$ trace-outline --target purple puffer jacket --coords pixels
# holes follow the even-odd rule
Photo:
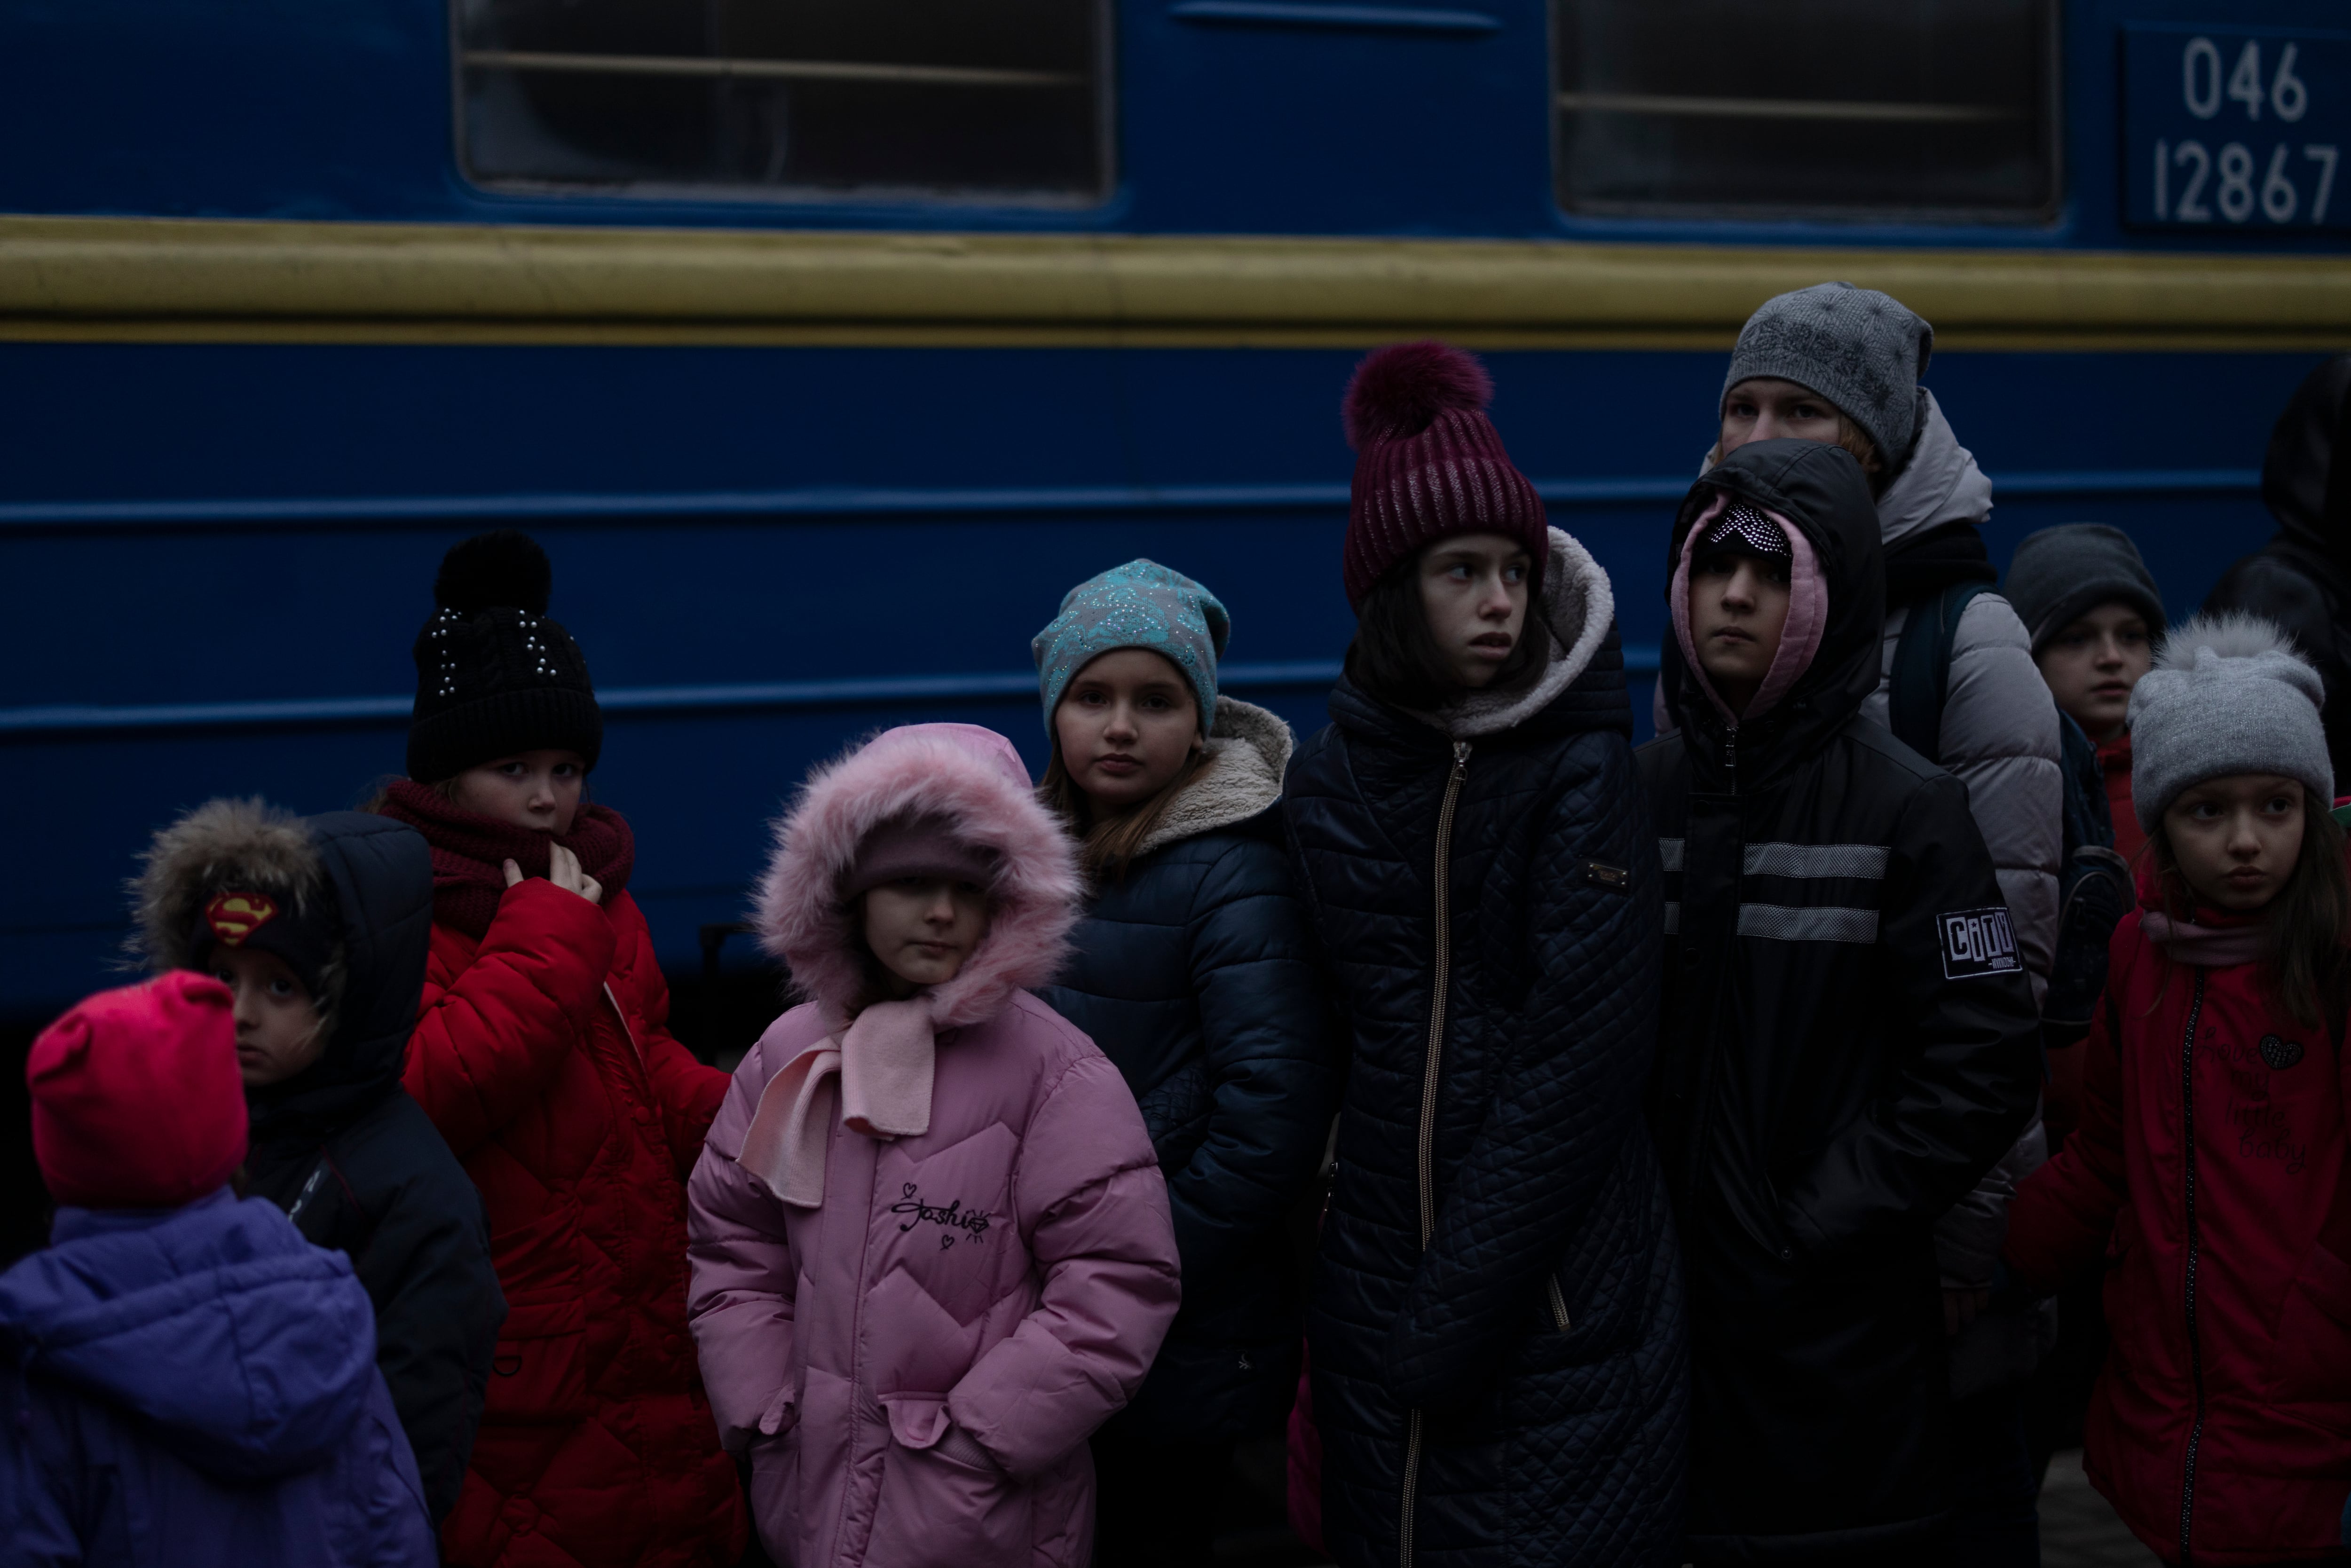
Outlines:
[[[1179,1304],[1178,1263],[1164,1184],[1139,1112],[1120,1073],[1083,1034],[1022,988],[1049,977],[1071,919],[1078,887],[1066,839],[1036,802],[1008,742],[967,726],[893,731],[815,779],[787,821],[762,894],[761,932],[812,999],[778,1019],[739,1068],[689,1184],[690,1313],[704,1376],[725,1444],[752,1451],[754,1518],[767,1548],[784,1564],[885,1568],[1086,1565],[1092,1554],[1092,1474],[1085,1438],[1138,1387]],[[839,1033],[861,976],[835,889],[873,827],[904,817],[935,817],[998,857],[989,933],[955,979],[927,994],[936,1047],[927,1132],[886,1141],[828,1120],[821,1205],[790,1207],[737,1161],[764,1089],[785,1064]]]
[[[177,1210],[101,1211],[60,1207],[51,1247],[24,1258],[0,1281],[0,1562],[56,1568],[433,1568],[439,1559],[413,1458],[376,1364],[372,1307],[345,1256],[311,1246],[274,1204],[222,1190]]]

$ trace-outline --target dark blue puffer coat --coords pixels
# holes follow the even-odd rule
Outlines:
[[[1639,1108],[1657,1032],[1663,873],[1629,748],[1631,719],[1606,576],[1580,546],[1554,528],[1541,609],[1554,640],[1550,665],[1531,691],[1471,701],[1447,714],[1447,731],[1373,700],[1343,680],[1331,702],[1335,723],[1304,746],[1290,772],[1284,810],[1353,1046],[1331,1198],[1309,1314],[1326,1546],[1348,1568],[1645,1564],[1677,1560],[1688,1388],[1681,1287],[1665,1190]]]
[[[415,1465],[375,1359],[371,1304],[345,1259],[308,1244],[283,1213],[262,1198],[237,1200],[226,1188],[174,1211],[59,1209],[53,1244],[0,1274],[0,1535],[9,1563],[108,1568],[432,1568],[439,1557]]]
[[[1121,1435],[1149,1444],[1218,1444],[1280,1423],[1295,1390],[1301,1327],[1283,1222],[1311,1176],[1326,1134],[1334,1089],[1327,996],[1274,810],[1292,742],[1287,725],[1268,711],[1222,696],[1212,730],[1218,759],[1168,810],[1124,873],[1095,889],[1059,983],[1039,994],[1092,1039],[1121,1070],[1135,1094],[1165,1175],[1183,1268],[1184,1304],[1140,1393],[1111,1423]]]

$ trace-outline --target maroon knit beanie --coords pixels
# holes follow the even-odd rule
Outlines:
[[[1477,359],[1446,343],[1427,340],[1375,350],[1356,367],[1343,403],[1343,420],[1349,443],[1358,453],[1343,557],[1344,586],[1351,606],[1358,608],[1376,581],[1434,540],[1470,534],[1498,534],[1520,542],[1533,560],[1530,589],[1537,592],[1549,550],[1547,514],[1532,484],[1513,465],[1485,411],[1493,392],[1490,379]]]

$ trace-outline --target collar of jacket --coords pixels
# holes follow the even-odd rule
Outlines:
[[[1877,512],[1858,463],[1839,446],[1784,438],[1742,446],[1702,477],[1683,501],[1667,551],[1668,584],[1687,535],[1717,492],[1725,492],[1788,519],[1813,548],[1828,593],[1827,622],[1812,664],[1771,712],[1753,724],[1737,727],[1735,781],[1729,762],[1732,727],[1698,692],[1672,639],[1664,647],[1660,676],[1668,715],[1684,732],[1691,761],[1693,788],[1705,792],[1761,787],[1813,753],[1818,743],[1850,719],[1879,685],[1885,593]]]
[[[1886,601],[1890,608],[1913,604],[1947,588],[1968,581],[1996,582],[1998,576],[1978,528],[1971,522],[1959,521],[1907,537],[1885,550]]]
[[[1170,803],[1135,852],[1137,858],[1166,845],[1240,824],[1264,813],[1279,800],[1295,739],[1287,723],[1270,710],[1219,694],[1207,742],[1214,762]]]

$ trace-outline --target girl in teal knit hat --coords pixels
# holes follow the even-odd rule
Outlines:
[[[1335,1089],[1324,1005],[1275,810],[1292,739],[1274,714],[1217,693],[1217,670],[1230,626],[1224,606],[1200,583],[1141,559],[1079,584],[1033,644],[1052,756],[1041,793],[1081,839],[1090,889],[1069,965],[1041,998],[1096,1040],[1134,1092],[1165,1176],[1184,1273],[1184,1304],[1140,1393],[1092,1438],[1098,1480],[1096,1562],[1205,1564],[1236,1440],[1279,1426],[1296,1385],[1301,1327],[1282,1225],[1312,1175]]]

